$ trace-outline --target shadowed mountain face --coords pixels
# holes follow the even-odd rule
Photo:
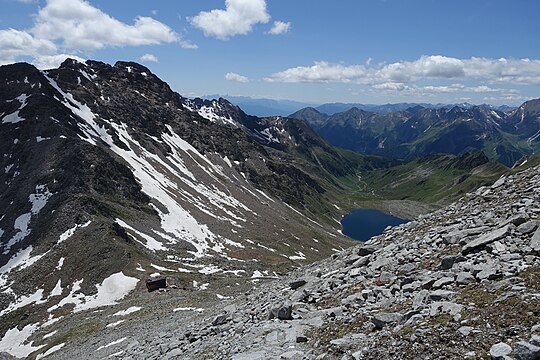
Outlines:
[[[25,63],[0,67],[0,313],[3,333],[15,324],[41,326],[48,320],[116,301],[135,288],[144,287],[143,280],[151,274],[162,273],[187,283],[204,276],[250,278],[255,274],[266,276],[297,264],[326,256],[351,243],[337,232],[339,215],[328,190],[336,187],[335,177],[354,175],[358,170],[388,165],[382,160],[338,152],[301,121],[277,117],[261,118],[249,116],[225,100],[189,100],[177,94],[146,68],[135,63],[119,62],[113,66],[92,60],[84,63],[68,60],[58,69],[42,72]],[[99,291],[114,288],[106,297]]]
[[[532,100],[507,113],[484,106],[441,108],[434,109],[417,106],[402,111],[386,113],[376,113],[354,108],[329,116],[311,108],[305,108],[289,116],[304,120],[316,129],[319,134],[334,145],[362,153],[404,159],[436,153],[451,153],[457,155],[472,151],[483,151],[490,159],[499,161],[507,166],[511,166],[524,156],[536,153],[540,150],[540,121],[539,100]]]

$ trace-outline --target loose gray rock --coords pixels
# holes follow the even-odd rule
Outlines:
[[[461,326],[457,331],[460,335],[464,336],[468,336],[474,329],[473,327],[467,326]]]
[[[502,342],[495,344],[491,347],[490,351],[490,355],[492,359],[496,360],[503,359],[507,356],[511,354],[512,350],[511,346],[503,342]]]
[[[472,252],[506,236],[509,233],[510,229],[509,225],[508,225],[483,235],[472,241],[463,246],[462,251],[462,255],[466,255]]]
[[[361,246],[363,247],[359,247],[357,253],[359,256],[363,256],[370,255],[376,251],[377,250],[373,247],[369,246]]]
[[[286,302],[284,304],[277,307],[272,308],[270,312],[269,317],[270,320],[276,318],[280,320],[292,320],[292,306],[291,304]]]
[[[294,281],[289,284],[291,289],[294,290],[295,290],[301,287],[307,283],[305,280],[301,279]]]
[[[532,335],[532,336],[529,342],[534,345],[536,346],[540,346],[540,336],[536,335]]]
[[[540,359],[540,347],[534,345],[530,343],[524,341],[520,341],[515,344],[515,348],[514,352],[516,360],[536,360]]]
[[[517,231],[523,234],[528,234],[534,231],[538,228],[538,220],[531,220],[522,224],[517,227]]]
[[[404,319],[404,315],[403,315],[399,313],[378,313],[373,315],[371,319],[371,321],[375,326],[379,330],[383,329],[385,325],[395,323],[401,323]]]
[[[476,281],[475,277],[471,274],[467,272],[460,272],[459,274],[458,272],[456,279],[456,283],[460,285],[466,285],[471,283],[475,283]]]
[[[530,246],[534,251],[539,252],[540,252],[540,228],[538,229],[537,229],[532,238],[530,244]]]
[[[456,255],[458,256],[448,256],[443,258],[439,267],[439,270],[448,270],[452,268],[454,264],[461,262],[466,261],[466,258],[462,256]]]
[[[227,321],[227,316],[223,314],[216,316],[212,322],[212,325],[215,326],[219,326],[225,324]]]

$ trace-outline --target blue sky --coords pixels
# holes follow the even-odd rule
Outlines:
[[[540,11],[540,1],[534,0],[336,0],[184,0],[132,1],[78,0],[0,0],[0,62],[29,61],[42,68],[54,67],[68,55],[114,63],[118,60],[130,60],[142,62],[184,96],[223,94],[295,100],[314,103],[335,102],[384,103],[393,102],[463,102],[517,105],[527,99],[540,97],[540,23],[536,20]]]

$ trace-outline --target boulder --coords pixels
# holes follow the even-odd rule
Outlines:
[[[289,284],[291,289],[294,290],[295,290],[301,287],[307,283],[305,280],[301,279],[294,281]]]
[[[439,270],[448,270],[452,268],[454,264],[461,262],[466,261],[466,258],[462,256],[458,255],[456,256],[447,256],[442,259],[439,268]]]
[[[366,256],[371,254],[375,252],[377,250],[373,247],[369,246],[361,246],[363,247],[359,247],[357,253],[360,256]]]
[[[511,346],[503,342],[499,342],[499,343],[493,345],[490,350],[490,354],[491,358],[495,360],[502,359],[511,354],[512,350]]]
[[[434,289],[438,289],[446,285],[448,285],[454,282],[454,278],[452,277],[444,277],[440,279],[436,281],[435,281],[432,287]]]
[[[514,353],[516,360],[536,360],[540,359],[540,347],[534,345],[528,342],[522,341],[518,341],[515,345]]]
[[[523,234],[528,234],[534,231],[538,228],[538,225],[539,221],[537,220],[531,220],[522,224],[517,227],[517,231]]]
[[[292,304],[291,304],[287,302],[279,306],[275,307],[270,310],[269,317],[270,320],[276,318],[280,320],[292,320]]]
[[[430,291],[429,298],[433,301],[438,301],[450,298],[452,296],[456,293],[452,291],[442,290],[436,290],[431,292]]]
[[[376,313],[378,314],[374,314],[370,321],[375,325],[376,329],[380,329],[379,330],[383,329],[385,325],[395,323],[401,323],[405,318],[403,314],[397,313]]]
[[[225,314],[221,314],[221,315],[216,316],[212,322],[212,325],[215,326],[219,326],[225,324],[228,320],[226,315]]]
[[[540,228],[538,228],[531,239],[530,246],[534,251],[539,252],[540,252]]]
[[[495,230],[483,235],[479,236],[479,237],[463,246],[462,250],[462,254],[466,255],[479,249],[485,246],[506,236],[510,231],[510,225],[505,226]]]
[[[465,285],[476,282],[476,281],[475,277],[471,274],[467,272],[460,272],[459,274],[458,272],[456,279],[456,283],[459,285]]]

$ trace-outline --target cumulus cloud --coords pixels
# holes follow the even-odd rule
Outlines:
[[[6,30],[0,30],[0,58],[5,62],[13,62],[18,56],[36,56],[42,54],[52,54],[58,50],[55,44],[49,40],[36,38],[30,34],[26,32],[13,29],[8,29]]]
[[[88,50],[96,50],[106,47],[151,45],[178,42],[181,38],[170,27],[152,18],[139,16],[134,21],[134,25],[129,25],[117,20],[83,0],[48,0],[46,6],[40,9],[37,15],[35,26],[31,31],[37,37],[49,40],[61,40],[63,47],[71,49]]]
[[[138,59],[143,62],[159,62],[159,59],[153,54],[146,53]]]
[[[473,57],[468,59],[460,59],[436,55],[433,56],[423,56],[413,61],[404,61],[387,64],[372,65],[371,62],[364,65],[352,65],[334,64],[326,62],[317,62],[311,66],[303,66],[292,68],[273,74],[265,80],[272,82],[290,82],[355,83],[368,85],[410,83],[423,80],[430,80],[473,79],[497,83],[532,84],[540,84],[540,59],[494,59]]]
[[[225,74],[225,76],[226,80],[231,81],[233,81],[243,83],[247,83],[250,81],[248,77],[232,72],[229,72]]]
[[[275,21],[272,28],[268,31],[269,34],[274,35],[279,35],[287,33],[290,29],[291,27],[291,23],[289,22]]]
[[[342,83],[357,82],[366,75],[366,68],[362,65],[352,65],[350,66],[338,64],[333,64],[326,62],[316,62],[314,66],[306,67],[302,66],[288,69],[274,74],[265,80],[271,82],[288,82],[292,83],[303,82],[340,82]]]
[[[270,15],[268,14],[265,0],[225,0],[225,10],[219,9],[201,12],[196,16],[190,19],[192,25],[202,30],[206,36],[215,37],[219,39],[224,40],[237,35],[244,35],[252,31],[253,27],[257,24],[262,23],[264,24],[270,22]]]
[[[196,45],[186,40],[168,26],[150,17],[139,16],[134,19],[133,24],[126,24],[114,18],[95,7],[85,0],[47,0],[45,6],[40,9],[35,17],[33,26],[26,31],[11,29],[0,30],[0,63],[7,63],[17,61],[21,57],[33,57],[36,63],[43,67],[56,63],[58,59],[66,56],[60,52],[78,53],[112,47],[155,45],[169,43],[175,43],[184,48],[197,48]],[[34,0],[17,0],[28,3]]]

